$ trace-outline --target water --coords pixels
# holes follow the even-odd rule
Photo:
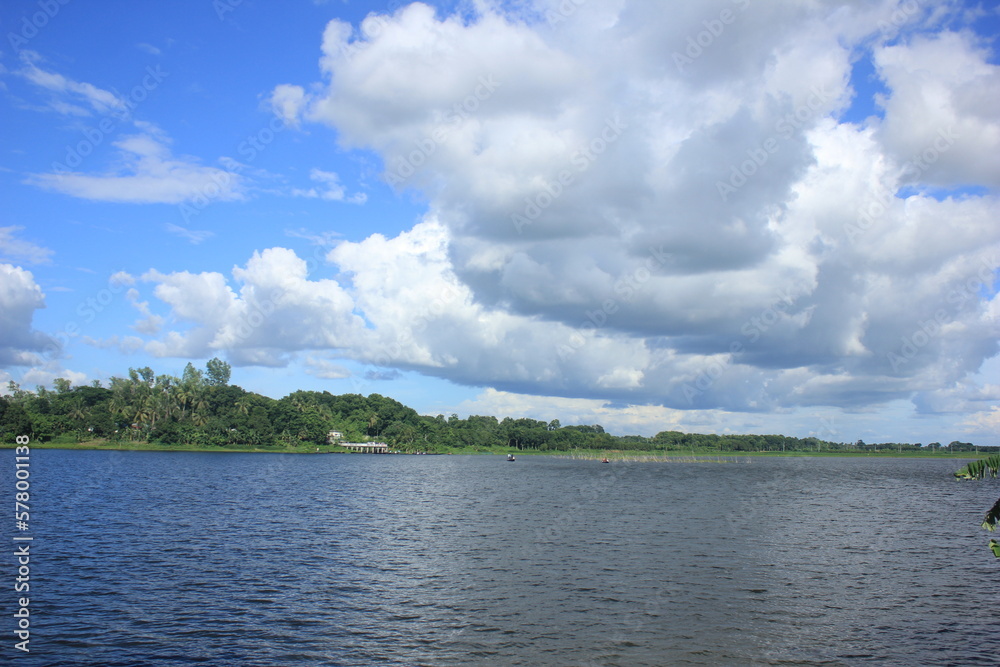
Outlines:
[[[995,639],[1000,626],[998,567],[977,524],[1000,492],[996,482],[956,482],[950,475],[962,462],[901,459],[745,459],[738,463],[612,463],[524,456],[509,464],[502,457],[224,454],[32,450],[31,654],[14,652],[9,615],[0,656],[16,665],[711,665],[1000,664]],[[13,453],[8,450],[0,484],[13,495]],[[0,599],[7,609],[17,603],[10,585]]]

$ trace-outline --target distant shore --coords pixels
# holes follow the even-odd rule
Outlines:
[[[516,456],[541,456],[583,460],[597,460],[645,462],[718,459],[722,462],[747,457],[823,457],[882,458],[973,459],[984,457],[989,453],[940,451],[930,452],[880,450],[876,451],[776,451],[664,450],[520,450],[508,448],[487,449],[483,448],[462,448],[445,451],[403,452],[398,454],[494,455],[501,456],[512,453]],[[359,454],[334,446],[301,445],[287,448],[259,447],[184,445],[169,445],[134,442],[113,442],[99,439],[77,442],[68,442],[59,439],[45,442],[31,441],[30,446],[37,449],[54,449],[77,450],[234,453],[309,454]],[[0,448],[13,449],[15,444],[0,444]],[[370,456],[386,456],[386,454],[366,454]]]

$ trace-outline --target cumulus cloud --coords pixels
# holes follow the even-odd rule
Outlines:
[[[40,363],[40,353],[57,353],[61,347],[57,341],[33,328],[33,319],[35,311],[45,307],[44,296],[41,289],[30,272],[10,264],[0,264],[0,366],[29,365]]]
[[[276,115],[283,119],[287,125],[297,127],[299,123],[299,116],[306,102],[307,98],[304,89],[299,86],[287,85],[279,85],[272,92],[269,98],[269,102],[272,110]]]
[[[382,158],[390,185],[420,190],[430,204],[425,220],[403,233],[335,244],[327,257],[338,278],[317,280],[291,251],[275,248],[257,254],[228,281],[220,274],[146,274],[175,317],[192,325],[148,344],[155,353],[200,356],[224,348],[248,363],[279,364],[299,350],[327,350],[383,370],[408,369],[506,393],[592,400],[593,415],[605,404],[651,406],[650,418],[672,419],[670,411],[690,408],[752,412],[837,406],[852,409],[907,400],[932,412],[946,387],[966,396],[976,388],[968,379],[998,352],[998,260],[996,73],[989,50],[967,32],[955,32],[950,6],[911,12],[899,2],[706,2],[668,8],[625,0],[617,3],[535,3],[512,15],[486,8],[476,17],[441,16],[420,3],[368,18],[358,28],[333,20],[322,34],[320,83],[275,87],[270,103],[283,119],[334,126],[344,146],[372,149]],[[886,92],[868,103],[879,112],[860,125],[838,120],[864,91],[852,88],[853,67],[865,55],[873,62]],[[314,172],[315,196],[346,197],[334,175]],[[912,164],[918,150],[926,166]]]
[[[903,164],[902,176],[906,183],[950,187],[973,184],[1000,186],[1000,118],[995,110],[1000,107],[1000,67],[989,62],[991,55],[988,45],[980,43],[972,32],[946,32],[933,35],[917,35],[908,43],[886,46],[876,50],[874,58],[880,74],[893,93],[884,100],[885,117],[880,129],[886,151]]]
[[[965,431],[969,433],[994,435],[1000,431],[1000,407],[994,406],[990,410],[978,412],[973,414],[966,420],[961,425]]]
[[[272,366],[286,364],[288,352],[315,349],[353,348],[364,330],[364,321],[353,312],[353,300],[335,280],[309,280],[309,265],[288,249],[272,248],[255,254],[244,267],[233,267],[232,276],[239,289],[234,291],[223,274],[214,272],[193,273],[177,272],[165,274],[153,269],[142,276],[143,281],[154,284],[154,295],[170,307],[172,319],[190,325],[185,331],[173,330],[147,344],[147,351],[161,357],[206,357],[227,350],[234,363]]]

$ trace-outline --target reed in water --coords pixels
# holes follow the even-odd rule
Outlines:
[[[720,456],[675,455],[624,452],[619,450],[597,452],[574,452],[561,455],[555,455],[554,458],[578,460],[592,460],[614,462],[631,462],[644,463],[648,462],[677,463],[748,463],[752,460],[748,457]]]

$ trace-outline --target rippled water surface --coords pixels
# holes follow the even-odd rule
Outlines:
[[[692,462],[611,464],[527,456],[508,464],[502,457],[224,454],[32,450],[32,652],[15,656],[10,632],[2,653],[17,665],[708,665],[999,664],[1000,572],[977,523],[1000,491],[996,482],[960,483],[951,478],[959,461],[892,459],[755,459],[725,464]],[[13,452],[7,450],[2,488],[12,489]]]

